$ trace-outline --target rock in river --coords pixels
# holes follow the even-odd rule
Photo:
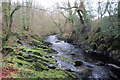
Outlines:
[[[81,61],[77,60],[76,62],[75,60],[75,65],[73,66],[80,66],[84,63]]]

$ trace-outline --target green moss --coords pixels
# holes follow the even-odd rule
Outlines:
[[[31,48],[27,47],[19,47],[20,50],[25,52],[27,50],[31,50]]]
[[[44,49],[45,48],[49,48],[47,46],[51,45],[51,43],[41,38],[37,38],[36,40],[28,42],[29,45],[33,46],[40,47]]]
[[[43,50],[50,53],[54,52],[56,51],[46,45],[44,44],[48,43],[46,41],[43,43],[39,41],[33,41],[28,43],[32,46],[36,46],[33,48],[39,50]],[[41,48],[42,49],[40,49],[40,48]]]
[[[44,52],[51,53],[55,52],[55,50],[49,47],[45,46],[43,46],[47,48],[44,49],[41,47],[42,48],[38,47],[34,47],[31,49],[39,50]]]
[[[4,47],[4,50],[6,54],[11,53],[12,53],[9,57],[2,60],[4,62],[8,62],[8,64],[12,66],[16,69],[18,69],[18,73],[17,74],[13,74],[11,75],[17,78],[58,78],[65,79],[70,77],[72,78],[76,78],[75,74],[72,73],[60,68],[50,69],[49,66],[51,64],[56,67],[57,66],[56,59],[50,58],[48,57],[50,56],[54,56],[59,58],[64,59],[68,61],[72,61],[72,59],[67,58],[59,56],[55,54],[50,54],[56,50],[54,50],[52,49],[47,46],[44,45],[48,44],[46,45],[50,44],[46,41],[38,39],[41,41],[39,41],[37,40],[29,43],[33,46],[38,45],[35,47],[10,47],[8,46]],[[46,57],[47,55],[47,59]]]
[[[70,62],[77,61],[75,59],[71,59],[66,57],[63,57],[55,54],[51,54],[54,56],[62,59]]]
[[[6,47],[3,47],[2,51],[4,54],[8,54],[9,52],[10,56],[12,54],[16,54],[17,52],[14,48],[9,46],[4,46]]]
[[[113,41],[113,42],[111,46],[112,49],[116,50],[120,50],[120,42],[117,40]]]
[[[15,78],[42,78],[40,79],[47,78],[62,78],[60,79],[72,78],[70,79],[76,78],[76,75],[73,73],[72,73],[60,68],[53,69],[49,69],[43,65],[42,65],[39,63],[35,63],[34,66],[38,68],[37,70],[33,69],[26,68],[24,67],[20,67],[16,65],[15,69],[18,69],[18,73],[17,71],[18,75],[17,73],[15,76],[14,75],[14,74],[11,75],[15,77]],[[39,70],[42,69],[41,71]],[[14,64],[13,66],[15,66]]]
[[[98,48],[98,50],[104,51],[107,50],[107,46],[105,44],[101,44]]]
[[[30,53],[35,54],[41,56],[47,54],[42,50],[44,49],[38,48],[40,49],[26,47],[20,47],[21,50],[29,54]]]
[[[33,57],[35,61],[37,60],[41,60],[45,62],[50,62],[50,63],[54,61],[55,60],[51,58],[47,58],[39,56],[32,54],[30,54],[30,57]]]
[[[67,38],[65,36],[61,35],[57,35],[56,37],[60,40],[65,40]]]
[[[29,45],[34,46],[43,45],[43,43],[37,40],[32,41],[28,42]]]
[[[30,63],[24,60],[22,60],[15,58],[9,57],[11,58],[5,59],[11,62],[24,64],[30,65]]]

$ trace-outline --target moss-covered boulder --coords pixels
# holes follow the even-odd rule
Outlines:
[[[91,43],[91,45],[90,45],[93,50],[96,50],[97,48],[97,44],[95,43]]]
[[[117,40],[113,41],[113,42],[111,46],[112,49],[116,50],[120,50],[120,42]]]
[[[105,44],[100,44],[102,45],[98,46],[98,50],[101,51],[107,51],[108,48],[107,47]]]

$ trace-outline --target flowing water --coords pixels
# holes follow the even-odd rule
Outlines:
[[[85,55],[86,53],[80,48],[74,45],[72,45],[64,41],[58,40],[56,36],[57,35],[51,35],[47,37],[46,40],[52,43],[52,48],[58,52],[57,55],[72,59],[73,59],[73,61],[68,60],[68,61],[60,59],[57,59],[58,67],[63,68],[67,70],[75,72],[79,78],[102,78],[112,80],[113,78],[117,78],[114,73],[110,72],[112,71],[100,61],[95,60]],[[78,60],[82,61],[83,63],[83,65],[79,66],[75,66],[74,60]]]

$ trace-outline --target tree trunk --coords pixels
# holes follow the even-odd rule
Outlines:
[[[2,47],[6,44],[8,30],[9,26],[9,22],[11,9],[11,1],[10,0],[7,2],[3,2],[2,5],[3,17],[2,16],[3,20],[2,18],[3,22],[2,21],[3,25],[3,33],[2,36],[3,34]],[[9,32],[10,32],[10,31],[9,30]]]
[[[120,0],[118,3],[118,32],[120,35]]]
[[[7,42],[9,37],[11,34],[11,29],[13,20],[13,16],[15,12],[16,11],[22,6],[18,5],[12,12],[9,10],[7,12],[9,11],[8,19],[7,24],[6,32],[4,33],[6,33],[4,37],[3,35],[2,47],[6,45],[6,41]],[[6,7],[11,7],[11,5],[10,5]]]

